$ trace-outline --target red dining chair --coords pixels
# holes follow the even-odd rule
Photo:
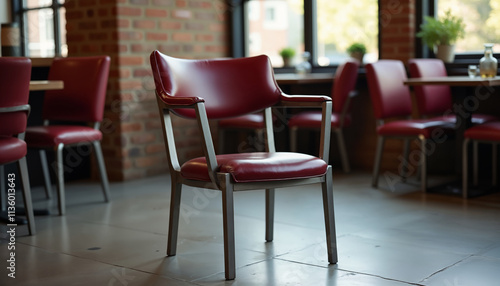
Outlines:
[[[370,95],[372,101],[375,118],[377,119],[377,133],[378,137],[372,182],[373,187],[377,187],[381,160],[385,141],[386,138],[404,139],[404,160],[401,174],[404,178],[407,167],[407,160],[409,152],[410,139],[417,139],[421,148],[420,153],[420,161],[418,164],[421,170],[421,189],[424,193],[427,189],[427,171],[426,156],[429,155],[426,149],[428,144],[436,144],[440,142],[445,135],[454,133],[453,123],[445,121],[430,119],[411,119],[412,108],[411,97],[409,87],[404,85],[404,82],[407,78],[405,67],[401,61],[395,60],[379,60],[377,63],[366,64],[366,73]],[[406,117],[407,119],[386,122],[386,119]]]
[[[336,264],[337,258],[332,186],[332,172],[328,162],[331,110],[331,98],[324,96],[292,96],[284,94],[276,83],[269,58],[263,55],[254,57],[224,60],[189,60],[173,58],[154,50],[150,57],[156,89],[157,98],[169,162],[171,179],[171,195],[167,255],[172,256],[176,254],[176,249],[182,185],[220,190],[222,194],[222,208],[224,239],[225,277],[229,280],[235,279],[235,249],[233,192],[246,190],[265,189],[266,205],[266,241],[273,241],[274,189],[284,187],[318,183],[322,185],[328,261]],[[322,108],[323,116],[319,157],[291,152],[276,152],[274,144],[271,108],[276,106],[297,107],[313,107]],[[264,109],[266,152],[257,152],[216,155],[209,127],[209,119],[224,119],[252,113]],[[177,156],[171,114],[196,119],[201,132],[201,139],[204,156],[191,159],[180,165]]]
[[[462,194],[464,198],[468,198],[468,146],[471,141],[473,144],[473,184],[478,185],[478,143],[487,143],[492,144],[492,185],[497,186],[497,148],[500,141],[500,121],[493,121],[482,124],[473,126],[465,130],[464,137],[462,159],[462,166],[463,170],[462,175]]]
[[[450,86],[446,85],[429,85],[425,86],[415,86],[414,88],[416,101],[419,113],[422,117],[426,117],[439,115],[439,117],[433,117],[433,119],[447,121],[455,123],[456,121],[456,116],[453,112],[452,106],[453,105]],[[445,65],[443,61],[439,59],[409,59],[409,68],[410,76],[418,78],[425,77],[446,77],[447,73]],[[473,124],[480,124],[499,119],[498,117],[491,115],[474,113],[471,119]]]
[[[43,126],[28,127],[26,131],[26,140],[28,147],[39,150],[47,193],[51,194],[50,189],[51,184],[45,150],[51,149],[55,152],[56,162],[52,165],[56,174],[57,180],[59,214],[64,215],[65,209],[64,171],[65,167],[63,160],[63,148],[71,146],[83,146],[92,145],[98,164],[105,201],[109,202],[109,186],[100,143],[103,135],[99,129],[103,116],[110,61],[109,56],[95,56],[91,57],[79,57],[55,58],[49,70],[48,80],[63,80],[65,89],[46,91],[42,111],[42,115],[44,122]],[[61,122],[68,122],[68,124],[61,124]]]
[[[31,74],[31,60],[27,58],[7,57],[0,57],[0,162],[0,170],[2,198],[12,201],[9,197],[15,196],[16,185],[20,182],[23,190],[22,194],[28,225],[29,235],[35,235],[35,225],[27,165],[26,161],[27,147],[24,137],[30,107],[28,104],[29,90],[29,86]],[[4,165],[8,164],[17,162],[20,178],[15,177],[15,173],[9,173],[6,178],[4,171]],[[6,219],[10,222],[15,217],[7,215]],[[5,198],[6,190],[10,196]],[[5,209],[10,213],[10,207]]]
[[[333,82],[333,86],[331,96],[333,103],[333,109],[331,119],[332,127],[332,131],[336,133],[338,145],[344,172],[350,172],[350,167],[343,134],[343,128],[350,125],[351,119],[349,112],[350,100],[356,93],[354,90],[358,74],[359,62],[353,59],[351,59],[342,64],[337,68]],[[292,116],[288,122],[290,130],[290,141],[291,151],[297,151],[297,129],[320,129],[322,120],[321,118],[322,114],[318,111],[305,111]]]

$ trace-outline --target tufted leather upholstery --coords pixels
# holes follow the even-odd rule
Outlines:
[[[415,86],[414,88],[418,110],[421,116],[441,115],[439,118],[433,118],[451,122],[456,122],[456,116],[451,113],[453,103],[451,93],[451,88],[446,85],[429,85],[425,86]],[[410,59],[408,63],[411,77],[443,77],[447,76],[446,68],[442,60],[438,59]],[[473,114],[471,119],[473,124],[480,124],[498,119],[496,116],[484,114]]]

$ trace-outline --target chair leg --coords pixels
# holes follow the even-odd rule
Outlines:
[[[51,199],[52,194],[51,187],[52,183],[51,182],[48,165],[46,153],[46,151],[40,148],[39,153],[42,169],[42,174],[43,172],[45,191],[46,197],[47,199]]]
[[[421,169],[421,191],[425,193],[426,191],[427,193],[427,153],[425,148],[426,140],[425,138],[421,137],[420,136],[421,148],[421,165],[420,163]]]
[[[226,280],[235,280],[235,267],[235,247],[234,224],[234,216],[233,193],[233,185],[231,184],[229,175],[225,174],[218,179],[221,183],[222,199],[223,221],[224,237],[224,246],[225,276]]]
[[[478,141],[473,141],[473,183],[476,187],[478,184]]]
[[[34,235],[36,233],[35,228],[35,221],[33,212],[33,208],[31,194],[28,171],[26,160],[26,157],[24,157],[18,161],[18,168],[21,175],[22,184],[23,188],[23,198],[26,216],[27,217],[29,233],[30,235]]]
[[[290,143],[289,141],[290,147],[290,151],[293,152],[297,152],[297,128],[295,127],[293,127],[289,129],[290,135]]]
[[[7,182],[5,180],[4,166],[2,165],[0,165],[0,183],[1,181],[0,190],[0,207],[2,212],[8,211],[7,210],[7,195],[6,184],[3,182]]]
[[[376,154],[375,157],[374,167],[372,179],[372,186],[376,188],[378,185],[378,180],[380,168],[381,158],[385,141],[385,137],[379,136],[377,140]]]
[[[492,145],[492,185],[495,186],[497,185],[497,145],[498,144],[494,143]]]
[[[101,146],[99,141],[92,142],[94,149],[95,155],[98,165],[101,179],[101,183],[105,200],[105,202],[109,202],[110,195],[108,178],[102,152]]]
[[[266,241],[270,243],[273,239],[274,219],[274,208],[275,194],[275,190],[273,189],[266,189]]]
[[[334,211],[333,190],[333,186],[332,173],[331,166],[329,166],[327,172],[325,176],[325,181],[322,185],[323,203],[325,222],[326,237],[327,243],[328,260],[330,264],[334,264],[338,262],[337,250],[336,237],[335,222]]]
[[[57,179],[58,201],[59,215],[61,216],[65,214],[65,200],[64,177],[64,173],[63,154],[64,144],[59,144],[55,149],[56,157],[56,161],[54,165],[54,167]]]
[[[350,171],[350,166],[347,151],[345,146],[345,142],[343,134],[342,129],[337,129],[336,131],[338,144],[343,168],[343,170],[345,173],[349,173]]]
[[[470,140],[471,139],[465,138],[463,142],[462,151],[462,194],[463,198],[467,198],[468,196],[468,148],[468,144]]]
[[[179,219],[181,200],[182,183],[178,183],[174,175],[173,175],[171,179],[171,195],[170,208],[169,225],[169,229],[167,239],[167,255],[172,256],[176,255],[177,240],[178,234]]]
[[[403,154],[403,161],[402,168],[400,171],[400,176],[401,176],[403,181],[405,181],[408,176],[408,172],[407,171],[409,168],[409,163],[408,161],[410,145],[410,139],[404,139]]]

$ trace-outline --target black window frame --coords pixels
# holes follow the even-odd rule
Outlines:
[[[317,0],[304,0],[304,48],[311,53],[310,60],[312,67],[312,72],[330,72],[335,69],[338,65],[324,66],[315,65],[313,59],[317,58],[317,20],[316,22],[317,17],[316,13],[317,9]],[[247,29],[245,18],[246,17],[245,4],[248,0],[227,0],[230,7],[231,15],[231,57],[245,57],[246,53],[245,49],[247,46],[245,34]],[[381,26],[379,20],[378,27],[378,45],[379,57],[380,59],[381,43],[381,33],[380,35]],[[289,72],[293,71],[293,68],[275,67],[275,72]],[[377,0],[378,6],[378,15],[380,15],[380,0]]]
[[[53,19],[54,47],[55,57],[62,57],[62,43],[60,29],[61,27],[59,10],[65,6],[57,0],[52,0],[52,4],[48,5],[29,8],[26,7],[26,0],[11,0],[12,16],[12,21],[18,23],[20,28],[21,36],[21,52],[23,56],[29,56],[28,45],[28,41],[27,12],[45,9],[53,9]]]

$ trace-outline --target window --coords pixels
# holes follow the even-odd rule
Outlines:
[[[65,0],[12,0],[13,6],[15,13],[14,17],[16,22],[20,22],[21,32],[23,40],[22,44],[25,56],[34,57],[44,57],[67,56],[66,34],[65,23],[65,9],[63,6]]]
[[[294,59],[296,64],[301,60],[300,55],[305,51],[311,52],[313,66],[336,66],[348,57],[346,50],[349,45],[355,42],[359,42],[366,45],[368,53],[365,57],[365,62],[375,62],[378,58],[378,0],[250,0],[245,3],[243,11],[244,18],[243,27],[244,56],[252,56],[260,54],[265,54],[269,56],[274,67],[283,67],[283,61],[279,53],[282,48],[290,47],[294,49],[296,55]]]
[[[500,1],[494,0],[437,0],[437,17],[442,16],[447,10],[451,10],[452,14],[462,17],[466,25],[466,34],[464,39],[457,41],[455,49],[457,54],[475,54],[484,52],[484,43],[495,43],[494,52],[500,52],[500,44],[498,40],[500,37],[500,30],[497,28],[500,21]]]

